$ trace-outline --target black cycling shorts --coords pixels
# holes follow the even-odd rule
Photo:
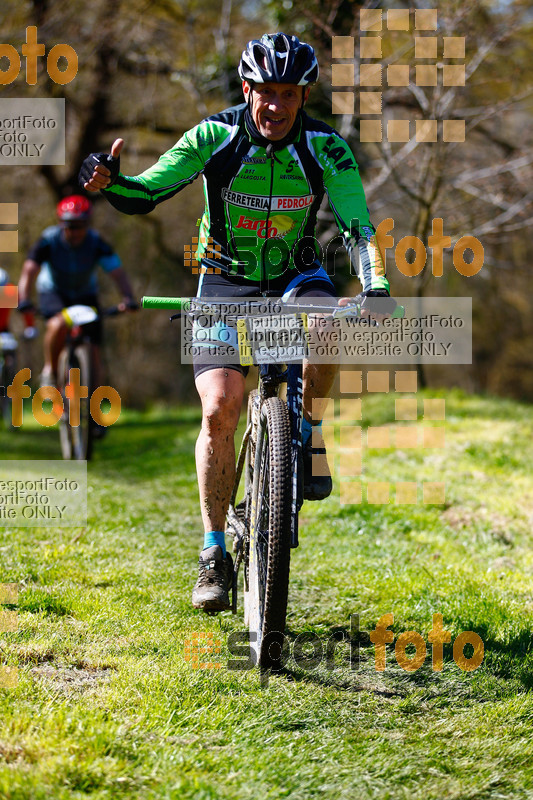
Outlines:
[[[266,297],[290,299],[306,296],[337,298],[333,283],[321,265],[318,265],[302,273],[294,270],[268,282],[268,291],[262,291],[261,283],[238,276],[229,275],[225,273],[215,274],[207,272],[201,275],[196,297],[206,298],[219,298],[239,300]],[[209,330],[210,335],[207,342],[205,336],[205,328],[201,329],[204,338],[200,339],[198,330],[193,335],[193,366],[195,379],[198,375],[213,369],[223,368],[236,370],[246,376],[248,368],[239,363],[236,329],[219,322],[212,326]],[[212,360],[212,348],[214,343],[219,342],[220,353],[228,355],[227,363],[221,358],[214,364]]]
[[[43,317],[48,320],[60,312],[63,308],[74,305],[87,305],[95,308],[99,312],[98,300],[97,296],[93,294],[87,294],[78,296],[75,300],[69,299],[58,291],[52,290],[39,292],[39,310]],[[100,316],[95,321],[84,326],[84,331],[94,344],[100,345],[102,341],[102,326]]]

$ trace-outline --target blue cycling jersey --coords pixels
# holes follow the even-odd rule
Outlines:
[[[98,288],[96,272],[99,265],[108,273],[121,266],[121,261],[111,247],[96,231],[89,229],[81,245],[73,248],[66,242],[60,226],[52,226],[44,230],[39,240],[28,253],[28,258],[35,261],[42,266],[36,284],[38,292],[55,291],[59,292],[66,302],[76,302],[79,296],[97,294]]]

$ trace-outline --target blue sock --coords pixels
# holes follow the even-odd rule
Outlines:
[[[304,416],[302,419],[302,445],[305,446],[311,436],[313,428],[322,429],[322,421],[314,425],[311,424]]]
[[[204,533],[204,540],[203,549],[218,545],[222,548],[224,558],[226,556],[225,535],[224,531],[210,531]]]

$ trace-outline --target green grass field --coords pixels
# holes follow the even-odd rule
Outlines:
[[[290,657],[282,674],[262,679],[256,670],[227,669],[229,635],[244,630],[242,612],[207,618],[189,606],[201,536],[193,449],[200,418],[197,408],[124,415],[98,447],[89,468],[89,515],[87,529],[49,528],[1,529],[2,582],[19,584],[18,610],[18,631],[0,633],[3,663],[18,668],[18,687],[0,689],[0,799],[5,800],[150,798],[318,798],[502,800],[533,797],[533,534],[533,413],[529,405],[452,393],[432,393],[446,400],[446,447],[397,451],[386,447],[365,452],[363,481],[444,481],[447,501],[442,505],[339,505],[339,479],[334,496],[319,504],[306,503],[301,514],[301,547],[293,552],[287,638]],[[399,667],[392,644],[387,645],[386,670],[377,672],[370,634],[381,615],[394,613],[393,636],[415,630],[427,641],[433,614],[440,613],[453,641],[462,631],[475,631],[484,642],[484,661],[476,671],[463,671],[453,660],[452,644],[445,644],[443,671],[432,671],[430,643],[424,665],[411,673]],[[32,426],[27,417],[23,428],[1,439],[10,459],[58,458],[57,433]],[[359,665],[345,642],[338,643],[333,659],[311,668],[298,648],[305,640],[321,647],[332,636],[349,632],[351,615],[359,615]],[[388,395],[365,398],[363,426],[394,425],[394,405]],[[201,669],[187,659],[194,633],[220,644],[220,653],[198,655],[218,666]]]

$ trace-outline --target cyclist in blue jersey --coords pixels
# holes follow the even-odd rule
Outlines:
[[[98,307],[98,287],[96,272],[99,265],[113,279],[122,296],[122,308],[133,307],[135,303],[129,280],[118,256],[107,242],[94,230],[89,227],[92,208],[90,201],[81,195],[72,195],[61,200],[57,206],[58,225],[45,229],[37,243],[31,248],[24,263],[19,284],[19,310],[24,310],[32,307],[31,296],[34,283],[39,296],[39,309],[47,321],[44,342],[44,365],[40,380],[42,385],[55,385],[58,358],[64,343],[68,326],[60,310],[75,303]],[[101,383],[101,373],[99,347],[101,340],[101,326],[99,319],[86,328],[95,346],[93,353],[95,386]]]
[[[367,296],[388,296],[389,286],[368,213],[357,164],[348,144],[333,128],[308,116],[303,109],[312,84],[318,79],[318,65],[313,48],[296,37],[277,32],[249,42],[239,64],[245,103],[212,115],[187,132],[158,162],[134,178],[121,174],[119,158],[124,142],[116,139],[110,153],[90,154],[80,170],[80,184],[88,191],[100,191],[113,206],[127,214],[146,213],[202,175],[206,202],[200,229],[198,255],[203,267],[197,294],[201,297],[247,298],[265,296],[336,297],[334,286],[321,264],[315,234],[317,215],[325,193]],[[234,435],[243,402],[245,369],[237,362],[210,361],[211,345],[228,341],[231,332],[223,326],[213,326],[208,347],[194,361],[196,386],[202,402],[203,420],[196,450],[200,502],[205,533],[197,583],[193,591],[193,606],[211,612],[228,608],[232,566],[224,541],[225,518],[235,474]],[[325,499],[332,489],[331,475],[313,475],[312,456],[325,452],[319,433],[325,400],[330,392],[338,366],[308,363],[304,365],[303,423],[304,467],[304,498]],[[276,244],[281,257],[269,259],[269,240]]]

